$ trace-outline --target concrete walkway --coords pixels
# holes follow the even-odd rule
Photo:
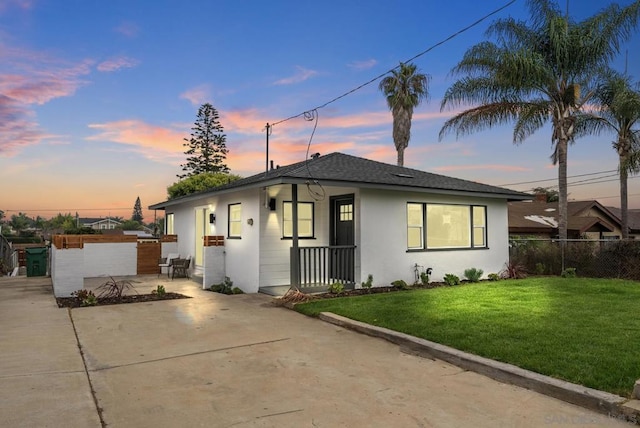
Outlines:
[[[0,279],[0,425],[10,427],[39,426],[100,427],[102,421],[111,427],[451,427],[630,426],[623,422],[514,386],[504,384],[437,360],[430,360],[401,352],[398,346],[274,306],[266,295],[227,296],[200,290],[196,284],[186,280],[169,281],[153,276],[136,278],[135,286],[142,292],[163,283],[167,290],[190,295],[193,299],[74,309],[69,311],[55,307],[49,278]],[[76,340],[76,333],[84,354],[88,376]]]

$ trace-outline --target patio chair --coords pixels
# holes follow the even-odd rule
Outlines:
[[[180,257],[178,253],[169,253],[166,258],[160,258],[158,266],[159,266],[160,270],[158,277],[161,273],[162,275],[162,269],[165,268],[167,269],[167,277],[169,277],[172,269],[172,264],[175,259],[179,259],[179,257]]]
[[[190,257],[185,259],[174,259],[172,266],[173,267],[172,272],[171,278],[173,279],[177,276],[182,277],[189,279],[189,270],[191,259]]]

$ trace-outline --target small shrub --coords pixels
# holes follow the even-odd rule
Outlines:
[[[546,269],[544,263],[538,262],[535,266],[535,271],[537,275],[542,275],[544,274]]]
[[[568,267],[570,268],[565,268],[561,273],[561,277],[566,278],[575,278],[576,276],[576,268],[574,268]]]
[[[91,290],[86,290],[83,289],[72,292],[71,295],[77,298],[79,302],[80,306],[86,307],[87,306],[94,306],[98,304],[97,298]]]
[[[373,278],[372,274],[369,274],[367,278],[367,281],[361,283],[361,287],[365,289],[370,290],[373,284]]]
[[[243,291],[238,287],[233,287],[232,292],[232,294],[236,295],[237,294],[243,294]]]
[[[505,264],[505,268],[501,271],[500,276],[503,278],[518,279],[522,279],[527,277],[525,266],[516,262],[509,262]]]
[[[487,275],[489,281],[498,281],[500,280],[500,276],[496,273],[489,273],[488,276]]]
[[[158,285],[156,289],[152,291],[152,294],[154,294],[161,298],[162,298],[166,295],[166,291],[164,286],[162,285]]]
[[[483,274],[483,270],[475,268],[465,269],[464,274],[465,278],[469,281],[474,283],[479,282],[479,281]]]
[[[332,294],[341,294],[343,291],[344,293],[344,286],[342,283],[338,282],[335,282],[328,286],[328,292]]]
[[[401,290],[405,290],[409,289],[409,287],[407,283],[403,280],[396,280],[391,283],[391,285],[395,288]]]
[[[225,276],[225,278],[223,282],[218,284],[214,284],[208,289],[211,291],[229,295],[234,293],[233,292],[233,281],[227,276]]]
[[[427,286],[429,284],[430,276],[429,278],[429,273],[431,270],[432,269],[427,269],[429,270],[420,273],[420,280],[422,284],[423,285]]]
[[[99,298],[114,298],[120,301],[126,290],[132,290],[137,292],[131,282],[126,280],[116,281],[112,276],[108,281],[96,288],[96,290],[100,293],[96,296]]]
[[[460,284],[460,280],[459,277],[453,274],[445,274],[443,280],[444,278],[444,282],[449,286],[453,286],[458,285]]]

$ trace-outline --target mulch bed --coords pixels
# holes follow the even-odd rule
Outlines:
[[[340,293],[332,293],[306,294],[291,288],[284,296],[274,299],[273,302],[276,306],[284,306],[292,309],[295,304],[316,300],[336,298],[351,296],[359,296],[373,294],[390,293],[409,290],[422,289],[431,289],[441,287],[448,287],[447,283],[439,282],[431,282],[427,285],[419,284],[414,284],[405,289],[391,286],[365,288],[361,288],[350,290],[346,290]],[[462,285],[467,281],[461,281]]]
[[[155,301],[179,299],[191,298],[190,296],[186,296],[178,293],[168,292],[161,296],[154,294],[141,294],[125,295],[120,298],[97,298],[97,306],[99,306],[132,303],[151,302]],[[75,308],[82,307],[79,299],[75,297],[58,297],[56,300],[59,308]]]

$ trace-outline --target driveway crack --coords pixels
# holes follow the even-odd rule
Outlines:
[[[107,425],[103,417],[102,410],[99,405],[97,396],[94,388],[92,382],[81,343],[80,342],[75,324],[72,315],[72,309],[68,307],[68,315],[72,325],[77,344],[83,364],[85,373],[89,384],[91,393],[102,428],[106,428]]]

